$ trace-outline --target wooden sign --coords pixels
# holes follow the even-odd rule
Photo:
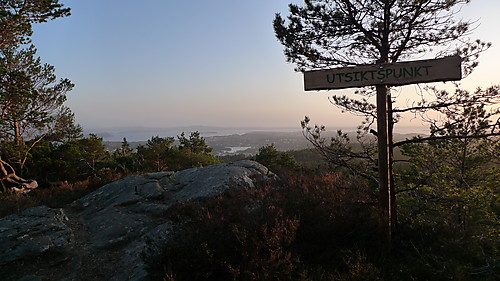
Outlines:
[[[308,71],[304,72],[304,87],[306,91],[315,90],[339,89],[375,85],[386,85],[393,86],[409,84],[459,80],[462,78],[461,67],[461,59],[458,55],[439,59],[425,60],[375,65],[370,65],[354,67],[348,67],[325,70]]]

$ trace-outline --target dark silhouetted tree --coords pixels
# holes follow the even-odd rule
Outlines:
[[[84,180],[99,180],[104,169],[112,167],[111,158],[110,154],[106,149],[103,143],[103,139],[93,134],[88,136],[61,143],[46,140],[42,140],[39,145],[33,148],[31,154],[33,155],[27,164],[28,168],[28,174],[32,177],[37,178],[42,184],[57,181],[67,181],[72,183]]]
[[[81,128],[74,124],[74,115],[61,105],[65,102],[66,94],[73,86],[69,80],[64,79],[59,82],[55,82],[54,68],[47,64],[42,64],[40,58],[35,58],[36,49],[32,46],[24,47],[31,42],[32,24],[39,23],[70,15],[70,8],[65,8],[56,0],[2,0],[0,4],[0,108],[1,112],[0,135],[2,142],[2,151],[0,157],[0,180],[5,189],[5,182],[19,186],[33,188],[37,186],[36,181],[28,181],[16,175],[15,168],[10,164],[15,164],[21,173],[28,158],[30,150],[48,135],[57,136],[65,131],[64,137],[72,138],[81,134]]]
[[[413,199],[419,206],[410,206],[414,213],[409,217],[413,220],[420,218],[429,213],[434,215],[425,217],[449,220],[446,224],[459,230],[476,231],[485,235],[498,232],[498,227],[500,219],[494,208],[498,203],[497,199],[500,183],[500,139],[483,137],[497,130],[500,125],[499,121],[491,118],[500,111],[499,107],[491,110],[480,104],[474,105],[457,105],[447,112],[440,126],[434,125],[431,129],[431,135],[426,143],[420,143],[418,138],[401,142],[403,154],[410,157],[410,168],[402,174],[401,178],[404,183],[405,189],[398,192],[405,192],[405,197]]]
[[[170,164],[171,170],[180,170],[195,167],[200,167],[215,164],[220,162],[211,154],[212,148],[208,146],[204,137],[201,137],[201,133],[197,131],[190,133],[189,137],[186,137],[183,131],[180,136],[177,136],[179,142],[179,146],[169,151]]]
[[[1,116],[0,125],[1,152],[2,161],[7,162],[22,175],[26,163],[30,157],[30,151],[41,141],[46,138],[56,141],[70,140],[81,136],[82,128],[74,123],[74,115],[64,104],[67,94],[74,86],[68,78],[57,81],[54,67],[48,64],[43,64],[40,58],[35,57],[36,49],[32,46],[26,49],[6,48],[0,50],[0,100],[0,112]],[[15,184],[27,182],[14,176],[15,173],[13,169],[9,174],[3,173],[3,180]]]
[[[120,148],[116,149],[116,150],[113,154],[113,158],[117,164],[119,169],[120,169],[120,172],[126,175],[131,171],[134,169],[134,165],[137,161],[137,157],[133,153],[133,149],[131,148],[129,143],[126,138],[123,138]]]
[[[42,64],[40,58],[35,58],[36,48],[31,48],[18,50],[10,49],[0,50],[0,78],[2,82],[0,86],[0,112],[1,116],[0,129],[0,136],[2,140],[3,156],[22,170],[32,148],[45,137],[52,134],[53,137],[57,135],[62,139],[81,134],[81,127],[74,125],[74,116],[68,108],[63,106],[67,93],[75,86],[67,79],[57,80],[54,67],[47,64]]]
[[[292,155],[286,152],[278,151],[274,145],[275,144],[270,144],[272,145],[267,145],[259,148],[258,154],[255,156],[255,160],[260,163],[264,165],[272,171],[274,172],[278,172],[285,169],[292,170],[299,167],[300,165]]]
[[[277,13],[273,23],[276,36],[284,47],[284,53],[288,61],[295,64],[297,71],[332,68],[342,66],[391,63],[435,53],[437,58],[452,55],[461,55],[463,62],[463,72],[466,76],[476,67],[479,54],[491,45],[480,41],[472,41],[468,39],[473,23],[454,19],[461,6],[469,3],[471,0],[304,0],[304,5],[290,4],[287,20]],[[392,168],[393,142],[392,138],[394,125],[401,118],[400,113],[412,111],[422,114],[434,110],[440,111],[454,101],[466,104],[472,101],[479,103],[491,103],[493,95],[477,97],[464,97],[452,95],[442,95],[438,91],[430,100],[426,97],[416,101],[407,108],[393,108],[394,99],[389,88],[385,84],[356,91],[360,99],[343,96],[333,96],[331,102],[344,111],[365,117],[365,121],[360,125],[360,140],[372,132],[377,136],[377,131],[372,128],[376,121],[378,128],[387,128],[387,132],[378,134],[378,154],[385,157],[378,157],[379,178],[374,177],[352,166],[360,161],[341,161],[336,164],[344,165],[352,171],[377,181],[381,189],[381,210],[386,213],[380,217],[389,228],[385,231],[390,236],[397,220],[396,203]],[[307,118],[302,123],[305,135],[327,158],[336,157],[339,152],[345,154],[344,159],[356,158],[373,162],[372,151],[354,151],[344,144],[346,140],[341,133],[330,145],[321,136],[324,126],[311,127]],[[376,92],[377,107],[370,101]]]
[[[156,172],[163,171],[169,168],[168,165],[168,153],[172,146],[175,140],[171,137],[164,138],[156,136],[147,141],[146,145],[142,145],[137,148],[137,155],[140,162],[142,172],[143,171],[152,172]]]
[[[212,148],[208,146],[204,138],[200,136],[200,132],[196,131],[197,132],[192,132],[188,138],[186,137],[184,132],[182,132],[180,136],[177,137],[180,144],[178,149],[186,149],[193,153],[210,153],[212,150]]]

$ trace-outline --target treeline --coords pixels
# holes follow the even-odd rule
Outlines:
[[[162,137],[156,136],[149,139],[145,145],[141,145],[134,150],[131,149],[126,139],[124,137],[121,147],[113,151],[107,151],[103,142],[102,138],[92,134],[87,137],[82,137],[65,142],[57,142],[46,140],[41,141],[37,146],[32,149],[22,171],[22,177],[37,179],[41,186],[50,186],[61,182],[74,183],[90,179],[95,181],[108,182],[133,173],[136,174],[169,170],[174,171],[195,167],[210,165],[219,162],[211,153],[211,149],[199,132],[192,132],[188,137],[183,133],[177,137],[177,145],[173,137]]]
[[[34,206],[43,205],[56,208],[62,207],[102,186],[107,183],[117,180],[131,174],[138,174],[163,171],[173,171],[219,163],[216,157],[210,154],[211,150],[199,132],[192,132],[188,137],[183,133],[176,138],[155,136],[134,150],[130,148],[129,144],[125,138],[120,147],[113,151],[106,150],[102,138],[92,134],[86,137],[81,136],[67,141],[54,141],[49,138],[43,139],[30,149],[22,168],[17,169],[18,174],[27,179],[36,179],[39,186],[25,194],[17,192],[12,193],[8,188],[8,182],[3,183],[5,192],[0,193],[0,217],[19,212]],[[3,149],[2,154],[3,159],[9,159],[9,155]],[[5,160],[4,167],[12,167]]]

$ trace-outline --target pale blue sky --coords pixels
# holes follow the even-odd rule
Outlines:
[[[33,40],[43,60],[55,66],[59,77],[70,78],[77,86],[69,93],[67,105],[74,111],[78,123],[87,128],[138,126],[161,127],[200,125],[242,127],[299,127],[299,122],[308,114],[314,122],[334,127],[355,127],[360,122],[349,114],[343,114],[328,102],[328,98],[333,92],[303,92],[302,75],[293,71],[293,65],[286,64],[281,45],[274,37],[272,22],[276,11],[286,15],[288,0],[181,0],[60,0],[72,10],[72,16],[36,26]],[[500,76],[497,71],[500,60],[500,0],[473,0],[471,5],[465,7],[462,14],[467,19],[479,19],[480,25],[473,36],[495,44],[482,58],[478,70],[463,82],[466,87],[472,88],[500,83]],[[406,120],[402,126],[420,126],[418,120]],[[414,95],[415,89],[411,86],[400,95]],[[335,92],[352,95],[352,89]]]

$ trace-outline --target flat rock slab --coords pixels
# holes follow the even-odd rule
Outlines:
[[[43,206],[29,209],[21,213],[0,219],[0,275],[2,280],[148,280],[148,264],[156,260],[175,230],[166,215],[171,207],[179,203],[213,197],[233,188],[256,188],[256,182],[272,180],[276,178],[267,168],[257,162],[245,160],[229,164],[222,164],[173,172],[162,172],[128,177],[105,186],[72,203],[64,209],[53,209]]]
[[[72,241],[72,231],[65,223],[68,219],[63,209],[53,209],[43,206],[32,208],[18,214],[7,216],[0,220],[0,267],[12,262],[21,259],[38,256],[42,254],[54,254],[67,252],[68,247]]]

